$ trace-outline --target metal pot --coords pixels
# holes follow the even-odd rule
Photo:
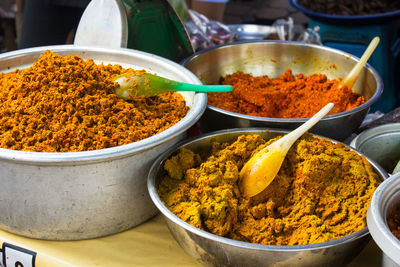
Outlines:
[[[228,74],[240,71],[257,76],[267,75],[271,77],[276,77],[282,74],[288,68],[292,69],[293,73],[301,73],[308,75],[315,73],[324,73],[330,79],[345,77],[359,59],[345,52],[323,46],[295,42],[275,41],[253,41],[249,42],[241,42],[214,47],[203,50],[184,60],[182,64],[196,75],[205,84],[211,84],[218,83],[220,78]],[[354,86],[367,101],[363,104],[351,110],[332,115],[326,116],[311,129],[313,133],[339,140],[344,140],[352,134],[361,124],[373,103],[378,100],[383,91],[383,83],[381,77],[374,68],[367,63]],[[287,119],[249,116],[224,110],[208,105],[206,110],[200,121],[201,128],[205,132],[231,128],[262,127],[289,129],[296,128],[306,121],[306,118],[294,119]]]
[[[0,149],[0,228],[13,233],[34,238],[58,240],[75,240],[99,237],[119,232],[140,224],[156,214],[157,210],[152,203],[146,187],[146,179],[150,166],[157,157],[171,146],[186,137],[186,130],[200,118],[206,106],[206,94],[182,93],[190,109],[186,116],[179,122],[165,131],[143,140],[125,145],[92,151],[59,153],[27,152],[4,149]],[[42,47],[20,50],[0,55],[0,71],[5,72],[15,68],[23,68],[32,64],[44,50],[50,50],[62,55],[78,55],[83,58],[92,58],[98,63],[111,63],[133,68],[149,70],[163,76],[185,82],[200,84],[199,80],[192,73],[176,63],[154,55],[134,50],[63,45]]]

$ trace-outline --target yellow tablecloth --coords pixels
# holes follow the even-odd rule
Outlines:
[[[200,266],[184,252],[170,234],[162,216],[160,214],[147,222],[125,232],[101,238],[79,241],[47,241],[31,239],[0,231],[0,243],[3,244],[2,251],[5,255],[8,261],[9,266],[14,266],[19,254],[11,254],[16,247],[26,249],[36,253],[35,266],[39,267],[56,266],[60,267],[69,266],[169,266]],[[372,240],[362,252],[349,266],[353,267],[364,266],[381,266],[381,252]]]

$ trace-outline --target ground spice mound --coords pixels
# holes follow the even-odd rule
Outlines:
[[[307,76],[300,74],[293,75],[289,68],[282,75],[275,79],[272,79],[267,76],[254,77],[252,75],[239,72],[224,77],[221,83],[231,85],[234,87],[233,91],[225,93],[208,93],[208,104],[229,111],[249,115],[276,118],[307,118],[311,117],[323,107],[330,102],[336,105],[329,114],[334,114],[353,109],[365,102],[365,98],[354,93],[346,87],[338,88],[339,80],[329,80],[325,74],[314,74]]]
[[[333,15],[352,16],[356,16],[378,14],[389,12],[393,12],[400,9],[400,1],[380,0],[361,1],[347,0],[302,0],[300,4],[305,8],[311,11],[316,12]]]
[[[217,235],[247,242],[272,245],[302,245],[323,242],[347,236],[366,227],[366,214],[372,194],[380,182],[377,175],[367,160],[341,143],[334,144],[329,140],[306,135],[296,142],[289,152],[276,178],[262,193],[250,199],[242,197],[238,184],[239,173],[245,162],[255,153],[273,141],[266,142],[258,135],[246,135],[240,137],[232,144],[215,143],[211,156],[204,160],[190,150],[183,149],[165,162],[166,173],[158,186],[158,193],[164,204],[181,219],[194,226]]]
[[[387,221],[390,230],[399,240],[400,238],[400,205],[397,205],[397,206],[391,213]]]
[[[84,60],[77,56],[61,56],[46,50],[31,67],[9,73],[0,73],[0,147],[8,149],[42,152],[61,152],[84,151],[112,147],[138,141],[156,134],[172,126],[185,116],[188,109],[183,98],[179,94],[171,93],[162,94],[154,97],[147,97],[137,98],[127,101],[118,97],[114,94],[114,89],[117,84],[112,81],[112,76],[129,71],[118,65],[96,65],[92,59]]]

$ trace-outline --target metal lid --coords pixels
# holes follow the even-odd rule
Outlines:
[[[111,0],[92,0],[86,8],[81,18],[75,35],[74,44],[79,45],[88,45],[110,47],[127,47],[128,29],[126,12],[121,0],[109,1]]]

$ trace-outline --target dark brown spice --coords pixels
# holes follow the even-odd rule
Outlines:
[[[399,239],[400,239],[400,203],[391,213],[389,216],[388,220],[388,224],[389,228],[394,235]]]
[[[358,15],[366,15],[379,14],[383,13],[392,12],[400,9],[400,1],[382,0],[372,0],[368,1],[358,0],[303,0],[299,2],[301,6],[307,9],[312,11],[326,14],[337,15],[345,15],[349,16]]]

